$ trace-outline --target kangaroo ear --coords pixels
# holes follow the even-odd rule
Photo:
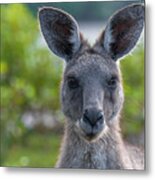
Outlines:
[[[76,21],[68,14],[58,9],[49,7],[46,7],[39,10],[39,17],[41,30],[44,37],[47,43],[49,48],[57,55],[67,60],[71,59],[73,55],[77,52],[80,47],[81,42],[80,39],[80,35]]]
[[[135,4],[131,5],[126,7],[127,8],[122,9],[112,16],[109,21],[97,44],[98,45],[106,50],[106,52],[110,55],[112,59],[116,60],[121,57],[130,52],[130,51],[136,44],[140,36],[143,29],[144,19],[144,6],[140,4]]]

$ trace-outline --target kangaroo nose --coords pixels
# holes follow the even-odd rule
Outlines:
[[[97,123],[102,124],[103,124],[104,119],[103,112],[100,110],[92,108],[88,109],[87,108],[84,112],[83,117],[83,121],[85,121],[85,123],[89,123],[91,126],[95,126]]]

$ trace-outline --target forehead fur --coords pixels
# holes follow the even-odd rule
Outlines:
[[[115,62],[108,57],[106,56],[101,55],[97,53],[94,53],[87,51],[83,53],[83,54],[69,62],[67,65],[65,72],[66,75],[70,76],[74,75],[76,76],[80,76],[81,74],[87,76],[101,75],[100,74],[107,76],[113,74],[118,74],[118,70],[116,62]]]

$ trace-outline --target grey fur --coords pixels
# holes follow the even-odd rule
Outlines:
[[[80,36],[77,23],[76,22],[73,17],[72,17],[68,14],[60,10],[55,9],[57,8],[52,8],[47,7],[40,9],[39,16],[40,22],[42,31],[48,45],[51,50],[57,55],[67,60],[68,59],[70,59],[79,48],[80,46]],[[59,46],[61,46],[60,50],[59,47]]]
[[[67,118],[66,121],[64,138],[61,149],[61,153],[58,161],[56,167],[63,168],[81,168],[104,169],[144,169],[144,156],[142,150],[124,143],[120,131],[119,118],[124,99],[121,77],[119,66],[115,61],[129,52],[135,45],[139,38],[143,28],[144,14],[144,7],[140,4],[135,5],[135,4],[125,8],[114,14],[108,23],[106,28],[101,35],[98,41],[92,47],[83,39],[82,35],[80,35],[76,21],[68,14],[56,8],[42,8],[39,12],[40,23],[42,32],[49,47],[52,51],[61,57],[65,58],[66,62],[67,62],[62,82],[61,95],[61,99],[62,109]],[[93,110],[96,109],[102,111],[103,116],[101,126],[97,122],[93,127],[88,122],[84,121],[84,112],[89,109]],[[55,31],[55,27],[58,19],[60,31],[59,32]],[[125,17],[125,22],[130,20],[129,27],[119,22],[124,22]],[[89,136],[89,132],[93,132],[93,136]],[[123,43],[125,49],[121,47],[121,43]],[[52,27],[48,25],[52,23]],[[55,45],[59,43],[59,47]],[[71,80],[71,86],[69,84]],[[121,30],[121,32],[116,31]]]

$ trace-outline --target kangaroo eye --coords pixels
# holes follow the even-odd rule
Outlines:
[[[108,87],[113,89],[116,88],[117,84],[117,78],[115,77],[111,77],[111,78],[107,83]]]
[[[73,77],[69,77],[71,78],[68,78],[68,85],[70,89],[74,89],[79,87],[79,83],[77,79]]]

